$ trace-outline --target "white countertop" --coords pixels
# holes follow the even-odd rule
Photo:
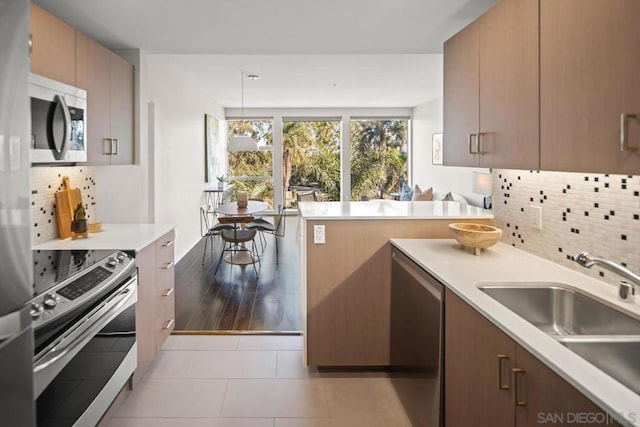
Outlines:
[[[298,202],[298,209],[303,219],[308,220],[392,219],[462,219],[475,218],[494,219],[491,211],[468,205],[461,208],[460,202],[434,201],[412,201],[375,200],[360,202]]]
[[[623,424],[631,426],[640,426],[640,396],[618,382],[570,350],[475,287],[480,282],[556,282],[570,285],[596,295],[600,298],[631,313],[636,317],[640,317],[640,302],[626,303],[617,300],[617,287],[502,243],[496,245],[483,251],[478,257],[463,248],[454,240],[444,239],[392,239],[392,244],[398,248],[486,317],[517,342],[537,357],[544,363]]]
[[[88,238],[79,238],[73,241],[71,238],[63,239],[55,239],[32,246],[32,250],[67,250],[71,249],[86,250],[99,250],[103,249],[128,250],[140,251],[141,250],[165,234],[175,228],[175,225],[165,224],[102,224],[103,231],[96,233],[90,233]]]

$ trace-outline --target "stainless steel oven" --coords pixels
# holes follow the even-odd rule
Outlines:
[[[31,314],[33,319],[35,348],[34,361],[34,394],[38,426],[63,425],[91,426],[97,424],[122,388],[132,376],[137,364],[137,352],[135,322],[135,306],[137,299],[137,276],[134,258],[123,251],[34,251],[34,297],[31,301]]]

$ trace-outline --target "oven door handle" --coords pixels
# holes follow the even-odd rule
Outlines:
[[[34,361],[35,386],[36,398],[41,393],[55,376],[65,365],[66,361],[57,369],[53,366],[63,359],[71,359],[102,329],[111,321],[137,301],[137,279],[135,276],[119,291],[77,323],[75,327],[59,338],[52,347],[47,350],[43,355]],[[52,372],[46,372],[50,368]]]

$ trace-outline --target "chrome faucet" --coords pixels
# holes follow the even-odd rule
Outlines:
[[[623,277],[632,282],[620,281],[619,286],[619,292],[618,296],[620,300],[627,301],[631,301],[634,299],[635,291],[635,286],[640,286],[640,276],[627,268],[610,260],[593,256],[586,252],[580,252],[573,257],[573,260],[584,267],[589,268],[595,265],[599,265]]]

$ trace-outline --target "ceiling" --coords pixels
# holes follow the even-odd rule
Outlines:
[[[260,78],[254,81],[245,80],[244,106],[254,108],[412,107],[440,96],[442,91],[442,43],[494,4],[495,0],[220,0],[33,0],[37,4],[96,40],[113,49],[140,48],[162,61],[168,61],[195,80],[224,107],[241,107],[241,70],[248,74],[258,74]]]

